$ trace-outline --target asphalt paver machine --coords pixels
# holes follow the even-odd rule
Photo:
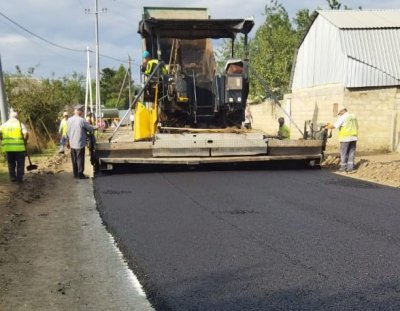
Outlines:
[[[138,31],[142,39],[143,51],[148,51],[156,62],[143,78],[143,86],[130,106],[135,112],[134,132],[124,131],[118,126],[107,140],[100,140],[95,145],[96,163],[96,170],[110,170],[116,165],[171,164],[197,165],[211,163],[226,163],[259,162],[275,160],[303,160],[317,164],[321,159],[326,140],[320,128],[321,135],[304,135],[303,139],[282,141],[266,137],[262,132],[243,129],[241,125],[244,120],[249,88],[250,72],[247,49],[247,38],[254,25],[253,18],[235,19],[211,19],[207,9],[199,8],[171,8],[145,7]],[[216,39],[227,39],[232,41],[231,58],[227,60],[222,70],[217,70],[212,43]],[[245,59],[235,58],[233,44],[238,34],[244,35]]]

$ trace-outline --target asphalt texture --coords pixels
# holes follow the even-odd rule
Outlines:
[[[107,227],[112,232],[129,263],[141,282],[150,301],[157,310],[400,310],[400,190],[336,175],[324,170],[262,170],[163,172],[138,173],[96,177],[94,182],[98,208]]]

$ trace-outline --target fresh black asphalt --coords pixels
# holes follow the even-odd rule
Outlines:
[[[130,265],[143,285],[150,300],[157,310],[400,310],[400,190],[361,181],[319,170],[249,170],[245,171],[213,171],[157,172],[113,175],[96,177],[94,183],[98,207],[105,224],[115,237]]]

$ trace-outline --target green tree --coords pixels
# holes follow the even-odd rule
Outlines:
[[[336,0],[326,0],[330,8],[330,9],[335,10],[340,10],[342,7],[342,3]],[[343,5],[344,10],[351,10],[351,7],[347,6],[348,5]],[[362,7],[360,6],[357,8],[360,10],[362,10]]]
[[[63,93],[65,103],[76,104],[80,103],[82,104],[84,103],[85,95],[84,85],[85,83],[85,77],[82,75],[75,72],[70,76],[64,76],[60,82],[62,83],[64,94]],[[57,80],[52,80],[55,81]]]
[[[293,20],[294,25],[295,23],[298,42],[299,44],[300,42],[308,30],[312,23],[314,19],[316,12],[312,12],[311,13],[309,9],[300,9],[296,14],[295,18]]]
[[[330,9],[335,10],[340,10],[340,9],[342,5],[339,1],[335,0],[327,0],[328,6],[329,4]]]
[[[250,59],[251,65],[266,82],[278,97],[282,96],[288,89],[295,48],[298,41],[296,32],[293,28],[286,10],[278,1],[273,0],[265,6],[265,21],[257,30],[254,40],[252,40],[250,50]],[[267,95],[260,82],[253,78],[251,80],[251,91],[252,95]]]
[[[83,101],[84,88],[82,87],[83,77],[75,73],[70,77],[65,77],[62,79],[36,79],[17,70],[17,74],[5,74],[5,87],[9,103],[12,108],[19,112],[21,119],[25,122],[31,121],[36,130],[42,137],[46,136],[45,128],[54,133],[57,131],[59,113],[66,108]]]
[[[101,85],[101,96],[102,102],[106,108],[116,108],[123,109],[128,107],[129,101],[129,91],[128,87],[129,83],[128,79],[126,76],[126,68],[122,65],[116,70],[109,68],[104,68],[102,71],[102,75],[100,83]],[[121,90],[122,88],[121,96],[118,102],[118,99]]]

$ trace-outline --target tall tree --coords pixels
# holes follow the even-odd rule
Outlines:
[[[29,75],[24,75],[19,69],[15,74],[9,74],[5,75],[5,85],[8,98],[11,107],[19,112],[23,121],[31,120],[39,133],[45,133],[42,123],[51,131],[57,131],[57,118],[60,112],[66,108],[72,106],[77,103],[82,102],[84,92],[82,85],[83,77],[77,74],[73,74],[71,78],[66,76],[62,79],[38,79],[34,78]]]
[[[329,4],[330,9],[335,10],[340,10],[340,9],[342,5],[343,4],[336,0],[327,0],[328,6]]]
[[[296,31],[293,28],[286,10],[277,0],[272,0],[265,7],[265,22],[261,25],[257,31],[254,39],[251,43],[250,56],[251,67],[255,69],[259,74],[267,83],[277,96],[281,96],[288,91],[291,68],[293,61],[294,51],[297,41]],[[251,94],[256,95],[266,94],[261,84],[253,77],[251,80]]]
[[[309,9],[299,9],[301,10],[297,11],[296,15],[293,20],[294,23],[296,27],[296,31],[299,42],[303,37],[305,35],[314,19],[314,14],[316,14],[316,11],[312,12],[311,13]]]
[[[101,85],[101,95],[102,101],[107,108],[117,108],[121,109],[126,108],[129,104],[129,88],[128,77],[126,77],[126,68],[122,65],[116,70],[109,68],[105,68],[102,70]],[[119,102],[118,99],[122,87],[121,96]]]

